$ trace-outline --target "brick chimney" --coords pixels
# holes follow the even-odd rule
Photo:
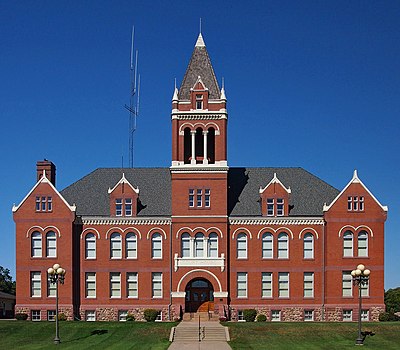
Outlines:
[[[50,181],[55,187],[56,171],[56,166],[50,161],[46,159],[42,160],[44,161],[37,161],[37,181],[38,181],[42,178],[43,174],[43,170],[45,170],[46,177],[50,180]]]

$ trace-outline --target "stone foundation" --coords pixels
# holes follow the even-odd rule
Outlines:
[[[55,304],[54,307],[49,306],[44,309],[41,307],[34,307],[36,306],[28,307],[22,307],[16,306],[15,311],[15,313],[26,313],[28,316],[28,320],[31,320],[31,311],[34,310],[40,310],[40,320],[43,321],[47,321],[47,312],[50,310],[55,310]],[[73,310],[72,307],[59,307],[59,314],[64,313],[67,318],[68,322],[74,320]]]

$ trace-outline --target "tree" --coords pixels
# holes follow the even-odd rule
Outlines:
[[[400,311],[400,286],[396,288],[387,290],[385,293],[384,299],[386,307],[386,311],[389,312],[395,313]]]
[[[6,268],[3,268],[3,266],[0,266],[0,291],[11,294],[15,294],[15,287],[16,289],[15,281],[12,280],[12,276],[10,274],[10,270]]]

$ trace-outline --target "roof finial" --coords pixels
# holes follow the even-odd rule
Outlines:
[[[174,91],[177,87],[177,81],[175,77],[174,80]]]
[[[199,25],[199,32],[201,35],[202,31],[202,20],[200,16]]]

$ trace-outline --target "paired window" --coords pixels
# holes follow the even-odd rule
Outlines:
[[[51,212],[52,210],[52,197],[50,196],[36,196],[35,201],[35,208],[36,212]]]
[[[153,272],[152,275],[152,297],[155,298],[162,298],[163,293],[162,292],[162,273],[160,272]]]
[[[33,232],[31,236],[31,256],[34,257],[42,257],[42,236],[40,232]]]
[[[304,254],[303,255],[304,259],[313,259],[314,257],[314,238],[313,234],[308,232],[309,233],[305,233],[303,239],[303,250]]]
[[[247,272],[238,272],[237,275],[237,297],[240,298],[247,298]]]
[[[201,189],[195,189],[191,188],[190,190],[189,188],[188,200],[189,208],[210,208],[211,204],[211,192],[209,188]]]
[[[287,272],[279,272],[278,275],[278,296],[281,298],[289,298],[289,273]]]
[[[41,272],[35,271],[36,272],[31,272],[31,297],[41,297]]]
[[[155,259],[162,259],[162,237],[160,233],[154,233],[152,236],[151,240],[152,248],[152,258]]]
[[[358,233],[356,237],[357,237],[357,256],[360,257],[367,257],[368,255],[368,234],[367,232],[363,230]],[[343,235],[343,256],[346,257],[354,257],[354,236],[353,232],[349,231],[346,231]]]
[[[247,234],[243,233],[239,233],[237,236],[237,258],[240,259],[247,259]]]
[[[262,257],[265,258],[273,258],[273,235],[270,233],[264,233],[262,237]]]
[[[348,196],[348,211],[364,211],[364,197],[362,196]]]
[[[88,272],[86,273],[85,274],[85,294],[86,298],[96,298],[96,273],[94,272]]]
[[[121,259],[122,257],[122,238],[121,234],[115,232],[111,234],[110,239],[110,255],[111,259]]]
[[[267,211],[267,216],[284,216],[284,199],[282,198],[267,198],[266,202],[267,208],[266,213]]]
[[[267,232],[262,235],[262,259],[270,259],[274,258],[274,237],[272,233]],[[287,233],[283,232],[278,235],[277,244],[277,258],[283,259],[287,259],[289,256],[289,237]]]
[[[304,294],[303,294],[305,298],[313,298],[314,296],[314,273],[312,272],[304,272],[304,283],[303,281]]]
[[[115,210],[116,216],[132,216],[132,198],[117,198],[115,201]]]
[[[45,234],[46,242],[45,240],[46,246],[46,257],[50,258],[58,256],[57,255],[57,240],[56,233],[52,231],[50,231]],[[42,257],[42,235],[40,232],[36,231],[32,233],[31,238],[31,256],[34,257]]]
[[[88,259],[95,259],[96,257],[96,237],[94,233],[87,233],[85,237],[85,258]]]
[[[270,272],[263,272],[262,275],[262,297],[265,298],[272,298],[272,273]]]
[[[110,255],[111,259],[122,259],[122,234],[115,232],[110,235]],[[125,237],[125,257],[128,259],[137,259],[137,235],[132,232],[128,232]],[[96,258],[95,248],[96,249],[95,245],[96,241],[95,240],[95,235],[91,236],[89,241],[91,249],[89,252],[87,249],[87,254],[89,253],[93,256],[89,258]]]
[[[287,259],[289,255],[288,254],[288,235],[285,233],[280,233],[278,236],[278,258]]]

